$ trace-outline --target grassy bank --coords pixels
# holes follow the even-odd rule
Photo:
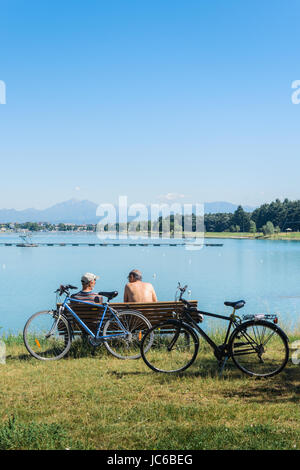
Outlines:
[[[293,365],[290,361],[284,372],[268,380],[256,380],[243,375],[230,362],[222,377],[218,376],[217,365],[209,349],[203,343],[196,363],[184,373],[176,375],[160,375],[150,371],[142,361],[121,361],[109,355],[101,347],[93,357],[89,350],[77,347],[67,359],[45,363],[31,358],[23,346],[22,338],[9,337],[7,341],[7,363],[0,366],[0,449],[226,449],[300,449],[300,412],[299,408],[300,366]],[[300,334],[291,336],[291,340],[300,338]]]
[[[262,233],[238,232],[205,232],[204,238],[222,238],[243,239],[276,240],[300,240],[300,232],[290,232],[286,233],[284,232],[271,235],[265,235]],[[195,234],[191,233],[186,233],[185,235],[186,237],[191,236],[195,236]],[[197,236],[203,236],[196,233],[196,238]]]
[[[263,236],[263,234],[258,233],[254,234],[249,232],[205,232],[205,238],[249,238],[254,239],[258,236]]]

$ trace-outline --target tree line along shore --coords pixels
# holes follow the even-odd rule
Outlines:
[[[300,201],[291,201],[286,199],[282,202],[277,199],[269,204],[263,204],[252,212],[246,212],[240,204],[234,213],[208,213],[203,216],[171,214],[165,217],[161,216],[155,221],[131,221],[126,224],[119,223],[102,225],[102,230],[107,231],[113,228],[118,232],[127,232],[130,223],[130,229],[142,234],[152,231],[159,233],[167,232],[165,227],[169,227],[170,233],[183,233],[187,235],[198,235],[203,236],[203,231],[207,237],[218,236],[233,238],[264,238],[296,239],[300,238]],[[22,230],[33,232],[43,231],[82,232],[96,232],[97,224],[86,224],[64,223],[53,224],[46,222],[27,222],[23,223],[0,223],[1,232]]]

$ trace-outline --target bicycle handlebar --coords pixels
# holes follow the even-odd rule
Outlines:
[[[68,285],[64,286],[65,285],[60,285],[60,287],[54,292],[57,293],[58,293],[60,297],[63,293],[69,294],[69,290],[73,290],[78,288],[77,287],[72,285]]]
[[[198,313],[198,318],[201,323],[203,320],[203,316],[201,312],[199,311],[198,311],[197,307],[192,306],[192,304],[186,300],[182,298],[182,296],[186,290],[188,286],[186,285],[183,287],[182,288],[179,282],[178,283],[177,289],[180,290],[179,302],[180,300],[187,308],[189,312],[189,313],[194,312]]]
[[[182,301],[185,299],[182,299],[182,296],[186,290],[188,286],[186,285],[183,287],[182,288],[180,282],[178,282],[178,284],[177,289],[181,291],[180,292],[179,300]],[[187,302],[186,300],[185,302]]]

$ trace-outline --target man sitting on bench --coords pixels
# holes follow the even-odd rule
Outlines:
[[[96,293],[93,292],[94,286],[95,288],[96,280],[100,278],[99,277],[92,273],[85,273],[81,278],[82,287],[81,291],[72,295],[71,298],[76,298],[74,299],[81,300],[91,302],[103,303],[103,298]]]
[[[142,282],[142,273],[138,270],[135,269],[130,272],[128,278],[129,282],[126,284],[124,292],[124,302],[138,302],[142,303],[147,302],[157,302],[157,297],[154,289],[151,283]]]

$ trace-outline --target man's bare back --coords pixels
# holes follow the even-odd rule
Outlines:
[[[124,302],[157,302],[157,299],[155,291],[151,283],[144,282],[140,279],[137,279],[137,277],[141,278],[141,273],[137,270],[133,270],[129,275],[129,283],[126,284],[124,292]]]
[[[153,286],[149,283],[138,281],[134,281],[136,282],[126,284],[124,294],[124,302],[157,302],[157,298]]]

